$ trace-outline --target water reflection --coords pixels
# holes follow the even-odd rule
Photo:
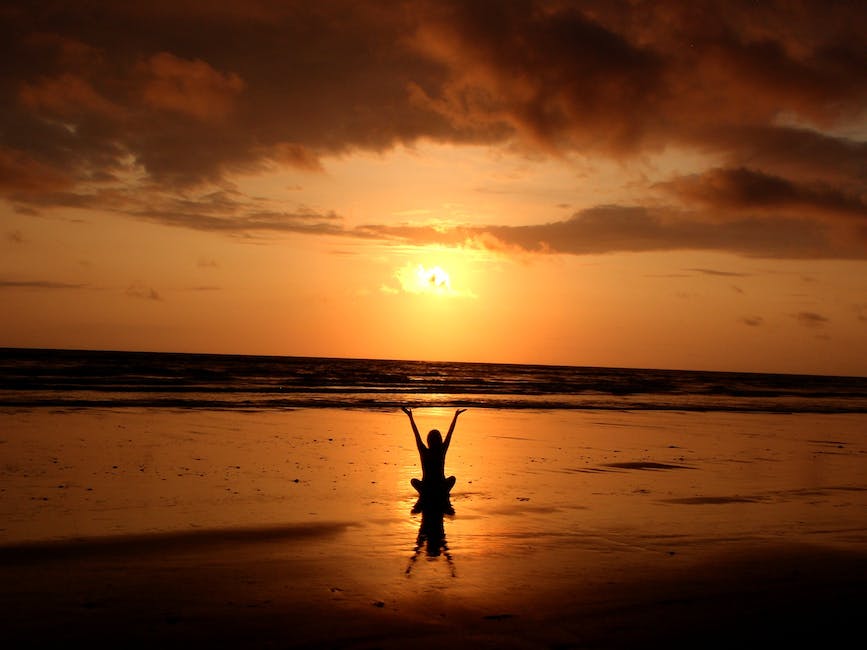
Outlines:
[[[442,556],[446,557],[452,578],[456,576],[454,561],[447,544],[444,526],[444,519],[447,514],[451,518],[455,513],[448,499],[445,504],[440,507],[422,507],[420,500],[412,510],[413,514],[421,513],[421,519],[413,555],[410,559],[405,572],[409,576],[423,551],[430,561]]]

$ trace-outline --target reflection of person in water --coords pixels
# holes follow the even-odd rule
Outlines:
[[[423,550],[429,559],[434,559],[442,555],[446,557],[452,577],[456,576],[454,561],[447,545],[444,526],[444,512],[440,510],[422,511],[420,525],[413,555],[410,559],[405,572],[409,576]]]
[[[409,418],[419,453],[422,466],[422,480],[413,478],[410,484],[420,493],[420,506],[430,506],[437,502],[441,505],[447,506],[449,493],[456,480],[454,476],[446,478],[444,469],[445,459],[458,418],[466,409],[457,409],[455,413],[444,441],[439,431],[435,429],[430,431],[427,437],[427,447],[422,441],[411,410],[406,407],[402,407],[403,411]]]

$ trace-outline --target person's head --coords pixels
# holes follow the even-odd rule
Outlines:
[[[428,448],[433,449],[437,449],[441,447],[443,443],[441,434],[439,430],[434,429],[429,432],[427,436],[427,440]]]

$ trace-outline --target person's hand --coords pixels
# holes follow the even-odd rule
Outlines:
[[[406,414],[411,417],[412,416],[412,412],[410,408],[406,407],[401,407],[401,410]]]
[[[466,408],[456,409],[455,417],[468,410]]]

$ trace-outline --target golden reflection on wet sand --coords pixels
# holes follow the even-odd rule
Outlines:
[[[420,475],[418,456],[406,419],[398,412],[304,410],[285,412],[177,412],[162,410],[4,411],[2,415],[1,567],[8,584],[25,581],[35,604],[45,599],[35,575],[60,557],[119,565],[136,586],[135,557],[152,571],[182,571],[211,585],[207,597],[200,590],[177,596],[204,607],[214,599],[237,602],[235,571],[246,576],[245,598],[268,600],[274,608],[294,606],[305,592],[311,607],[361,612],[368,605],[418,617],[474,610],[492,618],[545,602],[552,612],[563,607],[562,593],[586,599],[627,579],[641,582],[661,570],[686,572],[699,560],[733,548],[753,549],[800,543],[860,551],[867,550],[867,446],[864,415],[786,415],[726,413],[469,411],[459,420],[445,468],[458,479],[450,499],[456,513],[441,517],[411,512],[417,496],[409,480]],[[452,410],[418,409],[419,429],[446,428]],[[77,588],[100,592],[99,571],[90,569]]]

